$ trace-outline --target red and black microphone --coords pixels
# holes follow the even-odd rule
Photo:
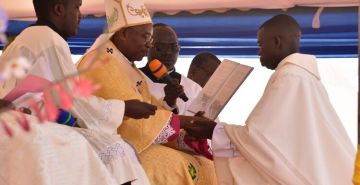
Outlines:
[[[160,80],[160,79],[164,81],[167,84],[173,85],[174,84],[178,84],[177,80],[173,79],[168,73],[168,71],[165,65],[164,65],[157,59],[155,59],[148,63],[148,65],[150,70],[155,77]],[[183,93],[179,96],[184,102],[188,101],[188,98],[185,93]]]

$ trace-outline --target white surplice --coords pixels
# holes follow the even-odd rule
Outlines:
[[[5,113],[1,113],[0,119],[6,122],[13,132],[13,137],[6,136],[4,129],[0,129],[0,185],[94,185],[119,185],[117,183],[86,139],[69,127],[51,122],[47,122],[40,124],[35,117],[28,115],[26,117],[30,124],[30,132],[25,132],[16,122],[15,118],[11,114]],[[13,112],[13,114],[22,114]]]
[[[201,91],[202,89],[200,85],[188,78],[182,75],[181,74],[181,79],[180,86],[181,84],[184,88],[184,92],[188,98],[188,102],[184,102],[181,98],[177,98],[176,105],[177,106],[179,115],[187,115],[191,116],[195,114],[194,113],[187,111],[192,102],[198,95]],[[164,87],[167,85],[163,83],[156,83],[154,82],[144,74],[142,75],[146,77],[146,78],[149,88],[152,94],[158,99],[162,101],[162,100],[165,96]]]
[[[320,80],[315,56],[296,53],[285,58],[278,66],[270,79],[262,97],[248,118],[245,126],[221,124],[217,125],[214,131],[212,144],[219,183],[224,185],[235,184],[255,185],[260,184],[309,185],[352,185],[353,166],[355,155],[355,151],[346,132],[331,103],[325,89]]]
[[[72,112],[78,120],[78,124],[90,130],[78,131],[85,136],[94,147],[95,151],[100,155],[105,152],[110,151],[106,165],[115,178],[120,183],[124,183],[131,180],[133,184],[149,184],[146,175],[142,168],[132,147],[118,136],[112,136],[116,131],[122,122],[124,114],[124,102],[117,100],[106,100],[93,96],[85,98],[83,97],[76,97],[73,103]],[[23,31],[3,53],[0,57],[0,69],[2,69],[7,61],[22,56],[29,60],[32,66],[29,73],[46,79],[52,81],[63,79],[67,75],[74,74],[78,72],[71,58],[71,53],[67,42],[57,33],[47,26],[31,26]],[[6,81],[3,85],[4,95],[12,89],[19,81],[13,78]],[[124,155],[118,155],[119,153],[124,152]]]

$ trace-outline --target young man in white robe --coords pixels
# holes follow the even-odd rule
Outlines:
[[[299,53],[301,30],[295,19],[285,14],[280,14],[267,21],[259,28],[258,33],[259,52],[261,64],[266,67],[275,71],[270,79],[262,97],[246,121],[245,126],[224,124],[219,124],[209,121],[188,125],[185,129],[195,137],[212,138],[212,143],[214,158],[219,184],[244,184],[248,185],[269,184],[303,185],[307,184],[318,185],[352,185],[353,164],[355,157],[355,151],[345,130],[331,103],[324,87],[321,83],[315,56]]]
[[[202,89],[199,85],[190,79],[183,75],[175,71],[175,65],[177,61],[180,49],[177,36],[175,31],[169,26],[165,24],[153,24],[153,46],[149,49],[148,58],[148,63],[155,59],[157,59],[166,66],[168,70],[168,74],[179,82],[181,86],[175,86],[167,85],[162,79],[158,79],[154,76],[149,68],[148,64],[140,69],[147,77],[147,81],[151,92],[156,98],[165,100],[167,104],[177,109],[176,110],[178,114],[183,115],[195,115],[187,110],[192,102],[198,95]],[[176,96],[182,92],[184,92],[188,98],[186,102]]]
[[[82,0],[64,0],[60,1],[50,0],[34,0],[33,2],[38,19],[35,24],[27,28],[9,45],[0,58],[0,69],[3,69],[7,61],[20,57],[26,58],[31,64],[31,68],[28,73],[45,79],[51,82],[62,79],[67,75],[76,74],[77,70],[71,58],[71,53],[68,45],[66,41],[68,37],[76,35],[79,26],[81,13],[79,9],[82,3]],[[93,96],[87,98],[79,97],[74,98],[73,106],[71,112],[78,120],[78,124],[86,129],[77,129],[81,134],[87,138],[101,158],[108,169],[119,184],[131,182],[134,184],[149,184],[147,177],[142,168],[139,162],[134,148],[124,141],[116,134],[116,130],[122,122],[124,116],[137,119],[142,118],[146,118],[155,113],[156,108],[154,106],[134,100],[125,101],[115,100],[106,100]],[[3,85],[4,94],[13,89],[21,80],[10,78]]]

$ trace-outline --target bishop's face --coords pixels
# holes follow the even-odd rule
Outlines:
[[[126,28],[124,35],[124,54],[130,61],[141,61],[145,55],[146,56],[147,56],[149,48],[153,47],[152,46],[152,42],[153,38],[152,39],[153,28],[151,23],[149,24],[148,24],[136,26]]]

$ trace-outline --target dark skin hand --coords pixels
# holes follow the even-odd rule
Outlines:
[[[198,139],[211,139],[214,128],[215,127],[217,123],[207,118],[199,116],[187,116],[179,115],[180,121],[180,128],[184,129],[190,136],[195,138]]]
[[[180,95],[184,94],[184,90],[183,86],[177,83],[172,83],[174,84],[167,84],[164,88],[165,95],[164,100],[168,105],[172,107],[176,104],[176,100]]]
[[[0,111],[1,111],[10,110],[8,109],[16,110],[16,106],[11,102],[3,99],[0,99]],[[31,114],[31,110],[27,108],[23,107],[17,109],[19,110],[19,111],[24,113],[27,114]]]
[[[200,117],[204,117],[205,113],[205,111],[199,111],[193,116]]]
[[[157,107],[153,105],[137,100],[126,100],[125,103],[125,116],[135,119],[139,119],[148,118],[152,115],[154,115],[157,109]]]
[[[15,105],[11,102],[3,99],[0,99],[0,109],[6,109],[4,108],[9,109],[15,109]]]
[[[192,116],[188,116],[178,115],[178,116],[180,120],[180,128],[184,128],[186,125],[191,124],[193,123],[191,123],[193,119],[193,118]]]
[[[180,120],[180,128],[185,128],[189,125],[191,125],[195,123],[193,122],[200,121],[204,121],[208,120],[207,118],[195,116],[190,116],[178,115],[178,116]]]
[[[217,123],[211,120],[207,119],[203,120],[195,120],[193,124],[190,124],[184,125],[183,129],[185,129],[188,134],[196,138],[197,139],[212,139],[213,132],[215,127]]]
[[[23,113],[31,115],[32,113],[32,112],[29,108],[23,107],[21,107],[17,109],[19,111]]]

